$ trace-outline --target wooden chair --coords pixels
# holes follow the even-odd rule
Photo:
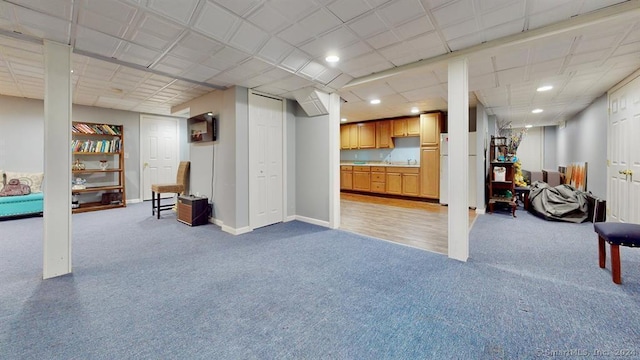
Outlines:
[[[167,210],[171,209],[176,205],[175,203],[167,204],[161,204],[161,194],[164,193],[184,194],[188,182],[190,165],[190,161],[182,161],[179,165],[177,173],[176,183],[170,184],[151,184],[152,196],[152,215],[157,215],[158,220],[160,217],[160,212],[163,210]]]

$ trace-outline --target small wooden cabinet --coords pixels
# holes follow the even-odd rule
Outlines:
[[[420,153],[420,175],[421,179],[420,188],[420,196],[426,198],[439,199],[440,167],[440,159],[439,148],[435,147],[430,147],[428,148],[421,148]]]
[[[429,113],[420,115],[420,141],[421,147],[438,147],[440,139],[441,119],[441,113]]]
[[[383,120],[379,121],[376,121],[376,148],[393,148],[394,146],[392,139],[391,128],[391,120]]]
[[[386,172],[385,167],[381,166],[371,166],[371,192],[384,193],[386,190]]]
[[[358,149],[369,149],[376,148],[376,124],[373,122],[368,122],[362,123],[357,124],[358,132]]]
[[[386,193],[390,194],[412,196],[419,196],[419,175],[420,169],[416,167],[387,167],[386,172]]]
[[[371,175],[369,166],[353,166],[353,190],[366,191],[370,191],[371,187]]]
[[[342,150],[346,150],[350,149],[350,129],[351,125],[341,125],[340,128],[341,149]]]
[[[354,189],[353,188],[353,167],[351,166],[350,166],[345,165],[341,166],[341,180],[340,185],[341,189],[350,190]]]
[[[420,117],[411,117],[396,119],[392,120],[392,136],[397,137],[420,136]]]

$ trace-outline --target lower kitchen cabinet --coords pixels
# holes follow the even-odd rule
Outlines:
[[[341,166],[341,175],[340,188],[343,189],[348,190],[352,190],[353,188],[353,167],[351,166]]]
[[[371,191],[371,174],[369,166],[353,166],[353,190],[366,191]]]
[[[386,193],[398,195],[417,196],[419,195],[419,168],[415,167],[388,167],[386,171]]]

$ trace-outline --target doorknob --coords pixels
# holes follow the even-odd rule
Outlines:
[[[143,167],[143,169],[145,169],[150,165],[146,162],[144,162]]]

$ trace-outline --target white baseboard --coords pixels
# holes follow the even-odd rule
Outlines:
[[[219,226],[221,226],[221,230],[225,232],[229,233],[233,235],[240,235],[242,234],[252,232],[250,231],[254,230],[249,227],[237,228],[233,228],[229,226],[223,224]]]
[[[486,208],[476,208],[476,211],[475,209],[476,214],[485,214],[486,212]]]
[[[284,222],[288,222],[296,220],[296,216],[294,215],[289,216],[285,217]]]
[[[325,227],[329,228],[331,227],[329,222],[312,218],[297,215],[296,214],[295,219],[296,220],[308,223]]]
[[[144,202],[140,199],[127,199],[126,202],[126,204],[131,204],[140,203]]]

